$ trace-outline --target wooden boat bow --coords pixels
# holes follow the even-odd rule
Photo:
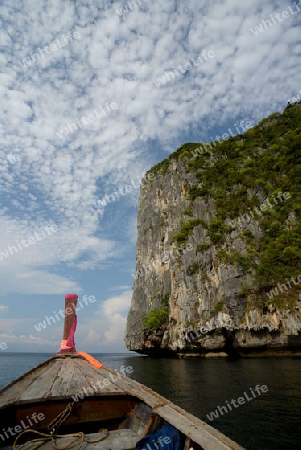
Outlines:
[[[109,430],[108,438],[94,445],[93,449],[115,448],[119,450],[135,449],[134,443],[142,437],[157,430],[166,423],[170,424],[182,433],[183,443],[182,449],[187,450],[191,447],[195,450],[244,450],[242,447],[212,427],[140,383],[105,367],[98,368],[71,348],[71,351],[62,351],[20,376],[0,390],[0,415],[3,431],[22,423],[28,425],[28,420],[32,421],[31,429],[45,431],[51,422],[72,402],[72,411],[60,426],[60,433],[81,432],[91,438],[97,438],[98,428],[105,428]],[[37,417],[38,413],[45,418],[34,423],[32,417]],[[124,446],[115,447],[121,439]],[[50,448],[44,443],[43,450]],[[27,450],[34,448],[29,446]]]

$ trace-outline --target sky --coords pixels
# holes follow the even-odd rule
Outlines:
[[[230,129],[240,131],[240,121],[254,124],[275,111],[283,111],[289,99],[301,93],[300,63],[301,47],[301,5],[292,1],[232,0],[216,1],[194,0],[125,1],[93,0],[0,0],[0,7],[0,255],[0,352],[57,352],[62,336],[63,320],[57,313],[64,305],[65,293],[77,293],[80,300],[90,298],[78,312],[78,326],[75,338],[77,350],[91,352],[127,352],[123,340],[127,314],[130,306],[135,267],[136,220],[140,181],[145,172],[186,142],[210,141]],[[46,326],[38,331],[40,323],[45,320]]]

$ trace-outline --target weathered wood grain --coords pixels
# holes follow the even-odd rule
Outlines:
[[[174,408],[170,403],[169,405],[165,405],[156,409],[156,413],[158,414],[194,441],[201,445],[206,450],[227,450],[231,449],[239,450],[243,450],[243,447],[242,447],[212,427],[203,422],[199,419],[178,408]]]
[[[81,393],[83,398],[74,404],[72,415],[67,419],[66,424],[125,418],[137,403],[143,402],[151,408],[154,421],[150,420],[146,424],[138,423],[135,417],[132,421],[133,426],[140,433],[144,433],[146,428],[153,430],[153,424],[157,423],[155,414],[161,419],[174,426],[193,441],[197,443],[205,450],[243,450],[243,448],[209,425],[190,414],[145,386],[127,377],[117,375],[114,371],[104,367],[97,369],[79,355],[56,355],[23,375],[0,390],[0,415],[5,417],[5,409],[9,406],[10,412],[14,407],[17,417],[21,420],[26,412],[26,406],[29,411],[39,408],[39,412],[43,412],[48,419],[52,420],[75,395]],[[120,450],[126,447],[116,447]],[[129,416],[127,422],[131,422]]]

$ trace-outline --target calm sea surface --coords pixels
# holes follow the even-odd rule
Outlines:
[[[130,377],[144,384],[221,431],[246,448],[253,450],[301,450],[301,358],[292,358],[244,359],[235,361],[219,360],[179,360],[161,359],[153,360],[146,357],[129,354],[92,354],[109,368],[118,370],[123,366],[133,366],[133,371]],[[0,388],[26,371],[49,358],[50,354],[10,353],[0,353]],[[211,421],[206,416],[219,407],[226,406],[226,401],[236,400],[246,392],[251,399],[250,388],[254,389],[255,385],[267,385],[268,392],[251,400]]]

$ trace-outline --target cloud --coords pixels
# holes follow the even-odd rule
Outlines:
[[[107,298],[99,307],[98,311],[94,314],[94,318],[89,320],[89,324],[82,324],[80,327],[80,332],[85,336],[83,340],[84,344],[89,345],[93,345],[94,348],[100,346],[103,348],[113,350],[111,349],[124,347],[123,340],[125,330],[127,314],[129,310],[132,291],[133,290],[129,289],[116,296]]]
[[[113,291],[117,291],[121,290],[122,291],[131,289],[131,286],[124,285],[126,286],[120,285],[122,286],[118,286],[112,287],[108,290]]]
[[[28,236],[51,217],[59,229],[57,236],[9,260],[4,276],[0,281],[4,283],[4,292],[42,292],[42,285],[36,281],[42,274],[51,293],[61,292],[67,287],[78,288],[72,281],[51,273],[51,267],[62,261],[73,266],[85,253],[92,269],[108,258],[120,256],[113,239],[103,239],[97,233],[104,216],[91,207],[99,196],[132,178],[143,168],[143,156],[150,157],[139,143],[157,139],[169,150],[179,136],[198,125],[200,137],[205,134],[208,124],[205,117],[213,115],[215,124],[222,125],[227,119],[248,111],[250,119],[257,119],[264,114],[283,107],[287,98],[300,89],[294,56],[287,51],[301,44],[298,31],[299,16],[294,16],[257,36],[252,35],[250,28],[271,14],[283,10],[285,2],[264,5],[258,0],[246,5],[236,0],[211,3],[192,1],[188,5],[171,0],[161,5],[148,2],[120,17],[115,11],[118,5],[107,2],[101,8],[91,1],[88,9],[82,4],[67,4],[57,1],[50,5],[43,2],[39,6],[31,3],[3,7],[2,29],[12,30],[2,36],[7,50],[1,61],[4,69],[2,77],[3,110],[0,117],[2,125],[0,138],[6,149],[1,156],[5,161],[0,188],[7,201],[2,203],[1,225],[8,231],[0,239],[1,250],[22,236]],[[216,57],[158,88],[152,83],[157,77],[196,56],[204,49],[214,51]],[[60,139],[55,133],[69,123],[80,123],[81,118],[104,106],[106,102],[118,104],[118,109]],[[70,40],[62,47],[52,51],[23,68],[19,61],[67,36],[76,31],[80,38]],[[7,152],[18,155],[21,160],[11,163],[4,159]],[[19,272],[27,274],[23,285],[14,274],[10,281],[7,275]],[[43,271],[37,271],[37,265],[44,267]],[[252,107],[251,96],[258,108]],[[124,201],[131,202],[129,195]]]
[[[107,261],[123,257],[128,247],[132,249],[136,238],[136,209],[138,189],[115,204],[108,204],[98,211],[93,206],[97,200],[117,187],[125,185],[164,156],[193,133],[200,140],[206,138],[212,127],[219,127],[239,117],[257,120],[274,111],[283,109],[287,101],[301,89],[297,57],[301,41],[299,33],[301,14],[297,14],[254,37],[250,29],[274,13],[285,10],[288,2],[278,0],[269,5],[257,0],[250,3],[233,0],[210,2],[191,0],[188,5],[182,1],[147,2],[120,17],[115,10],[124,3],[102,2],[101,6],[94,0],[87,2],[43,2],[3,3],[0,32],[6,53],[0,57],[2,102],[5,106],[0,113],[0,164],[1,168],[0,191],[0,252],[28,237],[46,224],[53,223],[59,228],[57,233],[0,262],[1,295],[10,293],[37,294],[46,292],[56,294],[67,290],[80,291],[82,285],[63,272],[61,268],[101,269]],[[214,51],[216,57],[157,88],[152,81],[197,56],[205,49]],[[104,106],[106,102],[117,104],[119,108],[59,139],[56,133],[69,123],[80,124],[81,118]],[[19,62],[67,35],[77,31],[80,37],[53,51],[24,68]],[[114,324],[105,337],[114,340]],[[123,318],[115,312],[112,317],[121,325]],[[17,155],[19,160],[9,159],[7,155]],[[160,153],[154,153],[154,142]],[[123,245],[117,244],[124,238]]]
[[[27,344],[34,345],[40,345],[44,347],[45,349],[45,346],[53,346],[55,343],[58,347],[58,342],[57,342],[31,335],[19,335],[7,334],[3,333],[1,334],[0,335],[0,339],[4,341],[8,346],[9,348],[9,344],[17,344],[19,347]]]
[[[0,305],[0,311],[4,311],[8,310],[9,307],[5,305]]]
[[[0,319],[0,328],[2,333],[8,333],[6,334],[17,332],[22,326],[26,325],[27,321],[24,319],[11,319],[5,318],[7,319]]]

